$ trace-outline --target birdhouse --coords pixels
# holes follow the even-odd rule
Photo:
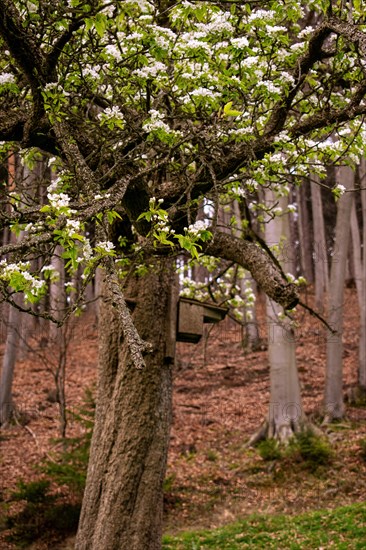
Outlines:
[[[229,308],[224,308],[213,304],[201,302],[197,300],[181,297],[180,296],[178,303],[177,330],[176,340],[181,342],[198,343],[203,335],[203,323],[216,323],[224,319]]]

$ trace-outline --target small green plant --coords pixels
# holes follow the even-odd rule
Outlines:
[[[16,501],[24,500],[30,503],[35,504],[39,504],[48,503],[54,500],[56,498],[54,496],[49,494],[50,481],[46,479],[41,479],[27,483],[26,483],[21,480],[17,483],[18,490],[13,492],[11,495],[11,500]]]
[[[303,462],[308,469],[315,470],[320,466],[324,466],[329,464],[333,457],[333,452],[329,443],[325,438],[320,436],[309,430],[305,430],[295,435],[293,439],[289,443],[287,455],[294,458],[299,462]]]
[[[264,440],[259,443],[258,448],[258,452],[262,459],[266,461],[271,461],[280,459],[282,456],[282,452],[280,448],[279,444],[274,438],[270,438]]]
[[[51,494],[49,480],[44,479],[40,479],[29,483],[18,482],[18,490],[11,495],[11,501],[26,501],[22,510],[13,515],[9,515],[5,520],[3,528],[11,531],[6,538],[7,541],[15,544],[21,548],[27,547],[34,542],[38,540],[53,541],[62,538],[68,533],[72,533],[76,531],[80,510],[80,504],[74,504],[63,501],[58,501],[59,495]]]
[[[95,402],[91,391],[87,389],[83,405],[75,412],[71,413],[74,419],[84,427],[84,433],[76,438],[64,438],[57,441],[62,444],[63,450],[55,455],[54,460],[48,459],[41,464],[40,471],[47,477],[28,483],[21,481],[17,484],[17,490],[11,496],[11,501],[24,501],[24,506],[20,512],[6,517],[2,528],[11,530],[6,540],[15,544],[19,547],[26,547],[38,540],[43,540],[49,542],[64,538],[66,534],[76,532],[80,513],[82,497],[84,491],[91,439],[93,429]],[[62,486],[67,485],[73,494],[72,502],[65,499],[65,495],[51,493],[51,481]]]
[[[218,459],[218,455],[215,451],[211,450],[208,450],[206,454],[206,457],[208,461],[212,462],[216,462]]]
[[[164,481],[163,485],[163,489],[164,493],[168,493],[172,491],[173,485],[175,481],[176,477],[176,476],[173,472],[173,474],[167,476]]]

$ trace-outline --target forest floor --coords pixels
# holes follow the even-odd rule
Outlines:
[[[241,329],[228,319],[214,327],[207,325],[206,335],[199,344],[178,344],[174,391],[174,416],[168,470],[165,484],[166,530],[171,533],[184,529],[217,527],[256,512],[292,514],[314,509],[330,508],[366,500],[366,454],[362,442],[366,440],[366,408],[347,405],[345,420],[328,428],[327,435],[335,452],[330,465],[313,470],[287,460],[264,461],[255,449],[246,448],[246,442],[260,426],[269,409],[269,367],[265,343],[265,321],[258,327],[264,343],[263,349],[249,353],[243,348]],[[14,398],[21,420],[0,432],[0,513],[5,513],[11,493],[20,479],[26,482],[39,477],[34,467],[59,449],[59,410],[54,398],[53,372],[58,362],[58,350],[45,347],[27,354],[17,365],[14,383]],[[317,320],[300,311],[298,315],[299,327],[296,334],[298,367],[301,381],[303,403],[306,413],[313,422],[318,422],[321,416],[325,374],[326,345],[325,330]],[[97,330],[90,318],[81,318],[72,332],[69,348],[66,381],[67,409],[77,411],[85,399],[85,388],[95,389],[97,374]],[[355,384],[357,376],[358,340],[358,309],[355,291],[348,288],[345,302],[344,353],[344,390],[346,395]],[[79,436],[85,428],[70,415],[67,436]],[[4,531],[0,536],[0,548],[9,550],[16,547],[4,541]],[[44,542],[31,546],[35,550],[55,547]]]

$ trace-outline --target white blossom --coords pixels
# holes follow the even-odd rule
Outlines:
[[[0,85],[9,84],[11,84],[15,82],[15,79],[13,74],[9,73],[3,73],[1,74],[0,75]]]
[[[210,224],[209,220],[198,220],[193,224],[189,225],[188,229],[188,233],[189,233],[195,236],[200,236],[198,235],[202,232],[200,231],[205,231]]]
[[[269,91],[267,92],[279,94],[281,93],[281,89],[280,87],[275,85],[272,81],[267,80],[263,80],[263,81],[259,83],[259,86],[264,86]]]
[[[55,267],[51,264],[47,265],[44,265],[41,270],[41,274],[42,273],[46,271],[57,271]]]
[[[266,25],[266,31],[268,35],[277,34],[275,33],[283,32],[287,33],[287,31],[286,27],[282,26],[270,25]]]
[[[67,194],[63,193],[58,193],[60,194],[54,193],[48,193],[47,195],[49,202],[51,206],[58,209],[63,207],[67,207],[69,206],[70,198]]]
[[[85,241],[83,244],[82,251],[82,255],[84,259],[84,260],[88,261],[89,260],[93,257],[93,253],[92,248],[89,241]]]
[[[298,38],[303,39],[308,37],[313,33],[314,29],[312,26],[308,26],[306,27],[297,34]]]
[[[115,119],[124,120],[124,116],[119,107],[120,106],[114,106],[111,108],[107,107],[103,112],[98,114],[98,118],[101,120],[106,119]]]
[[[122,56],[121,52],[117,46],[113,44],[108,44],[105,49],[107,54],[114,58],[116,61],[120,61],[122,60]]]
[[[245,37],[239,37],[241,38],[236,38],[231,40],[231,44],[235,47],[239,49],[241,49],[245,48],[249,46],[249,42],[247,38]]]
[[[66,229],[69,234],[70,234],[81,231],[80,230],[80,221],[76,220],[68,219],[66,222]]]
[[[340,196],[344,194],[346,190],[346,187],[341,184],[337,184],[334,189],[334,193],[335,191],[337,195]]]
[[[162,73],[166,73],[167,68],[166,67],[162,62],[156,61],[155,60],[154,64],[146,66],[140,69],[135,70],[133,74],[134,74],[139,77],[144,78],[150,78],[155,77],[159,74]]]
[[[115,246],[112,242],[108,241],[101,241],[97,243],[96,247],[100,249],[101,249],[107,253],[109,253],[113,251],[115,247]]]
[[[275,16],[275,12],[272,10],[263,10],[259,9],[254,11],[249,15],[248,20],[249,23],[257,20],[268,21],[272,21]]]

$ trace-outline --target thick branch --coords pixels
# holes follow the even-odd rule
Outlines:
[[[249,270],[258,284],[267,295],[286,309],[291,309],[295,307],[299,301],[298,291],[295,285],[284,280],[281,272],[267,253],[257,244],[251,241],[237,238],[229,234],[216,232],[213,239],[206,248],[205,253],[213,256],[222,258],[236,263]]]
[[[24,254],[28,252],[32,249],[37,249],[40,245],[53,241],[53,236],[51,232],[47,232],[37,235],[31,235],[27,236],[17,243],[13,243],[6,245],[0,247],[0,257],[15,253],[20,253]]]
[[[88,199],[92,199],[95,194],[100,191],[100,187],[95,178],[94,172],[90,169],[75,140],[71,129],[66,122],[54,122],[54,130],[59,144],[68,162],[70,169],[74,169],[77,180],[83,192]]]
[[[84,23],[84,17],[77,19],[73,18],[68,28],[60,36],[55,42],[52,49],[48,54],[46,58],[45,66],[45,70],[48,74],[52,74],[56,68],[59,58],[62,53],[64,46],[69,42],[73,35]]]
[[[332,125],[337,123],[346,122],[355,118],[366,114],[366,105],[360,105],[359,103],[366,92],[366,80],[361,83],[354,97],[348,106],[342,109],[336,109],[329,111],[324,111],[308,117],[303,121],[297,124],[291,129],[290,133],[293,137],[297,137],[308,134],[317,129]]]
[[[366,34],[362,31],[357,28],[357,26],[352,23],[340,20],[340,19],[334,16],[328,18],[326,25],[329,29],[337,34],[345,37],[349,41],[353,43],[360,51],[364,56],[366,53]]]
[[[40,50],[32,39],[28,29],[23,27],[21,18],[19,13],[15,7],[13,2],[9,0],[0,0],[0,34],[17,63],[24,73],[31,85],[33,90],[36,90],[39,84],[39,79],[43,80],[42,56]]]
[[[323,24],[314,33],[309,42],[308,50],[299,60],[293,74],[296,84],[290,91],[288,95],[285,99],[280,101],[274,109],[269,121],[266,126],[264,134],[267,135],[277,134],[282,130],[284,126],[293,101],[302,85],[309,71],[317,61],[323,57],[322,46],[327,38],[331,34],[331,30]]]

